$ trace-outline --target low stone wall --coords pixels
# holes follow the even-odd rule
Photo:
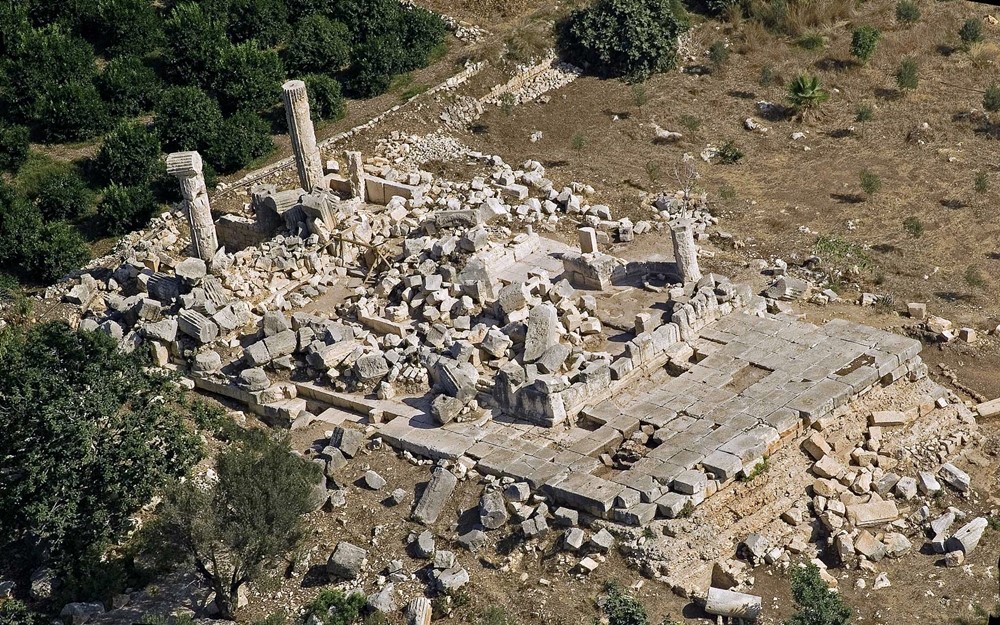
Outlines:
[[[227,214],[218,219],[215,223],[218,239],[221,246],[225,247],[226,251],[232,253],[251,247],[257,246],[271,238],[275,231],[266,227],[254,219],[231,214]]]

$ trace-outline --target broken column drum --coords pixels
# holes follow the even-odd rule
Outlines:
[[[322,164],[313,126],[305,83],[300,80],[290,80],[282,85],[282,94],[288,128],[301,187],[309,192],[322,182],[323,174]]]
[[[211,209],[204,177],[202,159],[197,151],[171,153],[166,160],[167,171],[178,179],[192,234],[192,240],[196,257],[210,262],[219,247],[215,225],[211,213]]]
[[[681,278],[684,283],[700,280],[702,276],[698,263],[697,254],[697,247],[694,239],[693,224],[691,220],[681,219],[671,224],[671,236],[676,264]]]

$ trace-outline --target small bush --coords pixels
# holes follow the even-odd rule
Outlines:
[[[0,603],[0,625],[45,625],[47,621],[42,615],[32,611],[22,602],[16,599],[7,599]]]
[[[648,617],[644,606],[633,596],[625,592],[616,584],[611,583],[606,586],[607,598],[603,607],[604,612],[607,616],[609,625],[649,625]]]
[[[855,110],[855,122],[865,123],[872,120],[874,117],[874,110],[872,106],[868,104],[859,104]]]
[[[729,49],[722,41],[716,41],[710,46],[708,54],[709,60],[713,67],[717,70],[719,69],[728,61],[730,53]]]
[[[224,121],[214,141],[206,150],[206,157],[219,172],[230,173],[241,169],[257,158],[268,154],[273,148],[269,125],[255,113],[243,111],[235,114]]]
[[[904,58],[900,63],[900,65],[896,72],[896,78],[897,86],[902,90],[907,91],[917,89],[919,82],[919,69],[916,61],[912,58]]]
[[[385,53],[386,47],[393,45],[387,41],[376,40],[357,47],[353,50],[354,59],[351,73],[347,80],[346,85],[351,93],[359,97],[366,98],[374,97],[388,91],[394,75],[400,73],[400,65],[398,60]]]
[[[157,209],[157,204],[150,189],[145,186],[123,186],[116,184],[112,184],[104,190],[104,196],[98,205],[97,212],[99,220],[105,232],[115,235],[120,235],[144,227]]]
[[[473,625],[515,625],[516,621],[508,614],[503,607],[492,605],[485,608],[473,621]]]
[[[322,591],[315,599],[306,606],[306,620],[313,616],[324,625],[352,625],[358,621],[361,611],[366,604],[367,599],[365,595],[357,592],[352,593],[348,595],[337,589]]]
[[[719,16],[724,14],[735,8],[740,8],[743,0],[705,0],[704,4],[707,11],[710,15]]]
[[[696,116],[688,114],[683,114],[679,117],[678,121],[683,128],[690,132],[697,132],[700,128],[701,120]]]
[[[148,66],[138,56],[123,56],[111,60],[98,78],[99,89],[108,106],[110,113],[117,117],[133,117],[152,108],[159,95],[162,85],[154,70]]]
[[[825,40],[823,36],[818,33],[808,33],[800,37],[797,43],[801,47],[807,50],[819,50],[825,47]]]
[[[575,151],[580,151],[586,146],[587,140],[585,136],[582,133],[578,132],[573,135],[571,142],[571,146]]]
[[[751,482],[760,476],[768,472],[771,467],[768,456],[764,456],[753,468],[749,473],[743,471],[738,478],[740,482],[747,483]]]
[[[878,192],[881,188],[882,184],[881,178],[873,172],[867,169],[860,171],[859,177],[861,189],[868,195],[871,196]]]
[[[161,148],[159,139],[144,126],[137,124],[122,124],[106,136],[94,160],[94,171],[102,184],[116,183],[123,186],[148,185],[164,168],[160,160]]]
[[[815,564],[810,563],[807,567],[797,567],[792,569],[791,578],[792,593],[798,609],[790,618],[784,621],[784,625],[848,625],[852,615],[850,607],[846,605],[840,595],[830,590],[819,574],[819,570]]]
[[[881,38],[881,34],[880,30],[872,26],[863,26],[853,30],[850,50],[852,55],[860,60],[863,64],[867,64],[874,54]]]
[[[350,50],[351,42],[349,30],[342,23],[332,21],[321,15],[313,15],[305,18],[296,24],[290,41],[285,51],[285,64],[289,70],[300,74],[319,73],[336,73],[350,62]]]
[[[760,75],[758,79],[758,83],[760,86],[767,87],[775,84],[779,84],[780,80],[778,76],[771,65],[764,65],[761,69]]]
[[[0,124],[0,171],[8,171],[15,174],[27,160],[30,148],[29,143],[29,129],[23,126]]]
[[[203,149],[212,143],[219,128],[222,124],[222,114],[217,102],[197,87],[174,87],[164,91],[155,110],[154,125],[166,151],[183,151]]]
[[[735,188],[729,185],[722,185],[719,189],[719,196],[721,200],[728,201],[734,201],[737,197],[737,192]]]
[[[912,238],[920,238],[924,232],[924,226],[921,220],[915,216],[910,216],[903,220],[903,224],[904,229]]]
[[[986,285],[986,280],[982,273],[977,265],[969,265],[966,270],[964,276],[965,281],[970,287],[977,288],[984,288]]]
[[[645,165],[645,170],[650,182],[655,184],[660,177],[661,171],[660,165],[654,161],[650,160]]]
[[[671,69],[677,62],[677,37],[689,28],[688,16],[679,0],[599,0],[588,7],[574,11],[560,27],[559,44],[563,51],[579,64],[603,76],[622,77],[637,83],[651,75]]]
[[[724,164],[736,164],[745,156],[744,152],[731,140],[727,140],[719,150],[719,154],[720,162]]]
[[[306,84],[309,100],[311,118],[315,121],[327,120],[335,121],[343,118],[346,112],[346,105],[340,83],[336,80],[328,76],[317,74],[307,74],[302,79]]]
[[[1000,111],[1000,84],[994,82],[987,87],[983,98],[983,106],[985,111],[990,112],[995,112]]]
[[[973,17],[966,20],[960,29],[959,34],[962,43],[966,46],[982,41],[983,37],[982,32],[983,28],[981,19],[977,17]]]
[[[35,202],[43,216],[50,220],[75,220],[87,213],[93,202],[92,194],[83,179],[73,171],[64,171],[52,170],[44,175],[39,181],[38,186],[35,190]]]
[[[920,20],[921,14],[918,5],[914,0],[899,0],[896,6],[896,17],[897,21],[903,24],[912,24]]]
[[[174,4],[163,24],[166,37],[166,43],[163,53],[163,62],[164,70],[175,83],[181,85],[194,85],[205,88],[210,87],[217,71],[223,48],[228,44],[225,27],[224,19],[211,13],[208,3],[183,2]]]
[[[988,174],[984,171],[980,171],[976,173],[974,181],[974,189],[978,194],[986,194],[989,188]]]

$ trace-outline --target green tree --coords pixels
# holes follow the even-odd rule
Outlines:
[[[966,20],[960,29],[959,34],[962,43],[967,47],[974,43],[980,42],[983,38],[982,31],[982,20],[977,17],[973,17]]]
[[[97,213],[100,224],[106,233],[114,235],[119,235],[144,227],[156,212],[158,206],[152,192],[148,186],[124,186],[113,183],[104,189],[104,195],[97,207]]]
[[[303,515],[316,508],[315,492],[322,477],[317,465],[291,454],[286,440],[276,440],[264,432],[248,432],[246,437],[227,448],[218,456],[216,471],[219,480],[205,490],[189,482],[172,489],[167,496],[153,532],[162,542],[162,553],[166,555],[181,554],[190,560],[204,580],[215,591],[216,603],[224,619],[235,618],[239,588],[254,579],[299,543],[304,531]]]
[[[875,27],[866,25],[853,30],[850,50],[852,55],[858,59],[864,64],[867,64],[873,56],[876,50],[881,37],[881,31]]]
[[[395,55],[385,52],[394,48],[392,42],[385,40],[374,40],[356,47],[352,50],[353,64],[351,74],[347,79],[346,85],[351,93],[359,97],[366,98],[377,96],[387,91],[391,83],[393,76],[401,71],[399,60]]]
[[[881,190],[882,184],[881,178],[876,174],[868,169],[864,169],[859,174],[859,179],[861,188],[869,197],[872,196]]]
[[[173,8],[164,23],[165,45],[163,63],[166,72],[176,84],[195,85],[205,88],[211,86],[216,74],[218,62],[224,48],[227,44],[225,23],[222,19],[207,12],[200,3],[193,2],[182,2]]]
[[[241,110],[261,111],[270,108],[280,100],[280,87],[285,75],[280,58],[275,50],[261,50],[254,41],[247,41],[224,49],[219,62],[219,66],[215,81],[215,86],[223,111],[230,112]]]
[[[908,57],[901,61],[896,73],[897,86],[902,90],[907,91],[916,89],[919,83],[919,68],[915,59]]]
[[[791,584],[792,592],[798,611],[785,621],[783,625],[848,625],[852,614],[851,610],[843,601],[839,594],[832,592],[819,575],[819,571],[814,563],[803,568],[799,567],[793,568],[791,575]]]
[[[198,87],[174,87],[164,91],[155,110],[154,125],[165,150],[170,151],[181,151],[203,149],[214,141],[218,129],[222,124],[222,113],[217,102]]]
[[[7,599],[0,603],[0,625],[47,625],[46,620],[42,615],[32,611],[22,602],[16,599]]]
[[[160,160],[161,150],[159,138],[141,124],[123,123],[106,136],[93,162],[94,172],[103,184],[114,183],[125,186],[138,185],[147,185],[164,170]]]
[[[789,83],[787,100],[796,111],[803,113],[817,109],[821,104],[829,99],[829,93],[822,88],[818,76],[802,73]]]
[[[328,120],[334,121],[343,118],[346,112],[346,106],[339,81],[328,76],[317,74],[307,74],[301,78],[306,84],[310,107],[310,113],[313,121]]]
[[[222,0],[224,6],[224,13],[227,17],[227,33],[231,42],[240,43],[253,39],[263,48],[275,47],[286,40],[289,32],[289,15],[285,0]]]
[[[266,155],[274,148],[269,125],[255,113],[242,111],[227,118],[223,123],[213,142],[206,151],[206,158],[219,172],[230,173],[243,168],[256,158]]]
[[[143,62],[138,56],[120,56],[109,61],[96,81],[110,113],[116,117],[133,117],[143,112],[150,110],[158,98],[162,84],[154,70]]]
[[[43,216],[49,220],[74,220],[84,215],[91,207],[93,200],[92,194],[83,179],[73,171],[59,170],[54,169],[45,173],[40,179],[36,191],[35,202]]]
[[[0,170],[16,173],[27,159],[30,151],[29,140],[29,131],[25,126],[7,125],[0,122]]]
[[[116,539],[131,527],[131,516],[171,478],[183,473],[198,457],[199,442],[183,424],[169,398],[175,395],[165,377],[146,369],[138,354],[124,354],[113,339],[102,333],[76,332],[60,321],[31,327],[8,329],[0,341],[0,368],[19,373],[0,377],[0,397],[6,398],[0,417],[0,473],[8,477],[5,488],[0,489],[0,514],[7,551],[33,567],[43,561],[40,551],[47,550],[51,561],[64,570],[73,569],[92,546]]]
[[[28,267],[32,262],[42,228],[42,216],[37,206],[16,193],[10,185],[0,179],[0,268],[9,273],[23,275],[28,272]]]
[[[298,22],[294,29],[288,46],[285,50],[285,63],[290,72],[301,74],[318,73],[336,73],[350,62],[351,35],[346,26],[339,22],[332,21],[321,15],[311,15]]]
[[[33,250],[31,266],[33,278],[38,279],[47,284],[55,282],[69,273],[85,264],[92,257],[79,231],[66,222],[60,221],[49,221],[42,226],[37,244]]]
[[[689,28],[688,18],[679,0],[598,0],[590,7],[574,11],[560,27],[559,40],[561,49],[578,63],[603,76],[622,77],[635,82],[641,81],[653,74],[671,69],[677,62],[677,37]]]
[[[95,44],[105,51],[106,56],[115,57],[125,55],[141,55],[149,53],[162,45],[164,38],[161,19],[157,14],[153,3],[148,0],[102,0],[97,3],[96,21],[89,30],[96,36]]]
[[[983,99],[983,108],[988,112],[995,112],[1000,111],[1000,84],[993,82],[986,88]]]

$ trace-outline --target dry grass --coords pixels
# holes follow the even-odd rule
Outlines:
[[[1000,44],[990,41],[976,43],[971,45],[968,54],[973,68],[980,71],[986,71],[992,69],[996,69],[1000,64]]]

